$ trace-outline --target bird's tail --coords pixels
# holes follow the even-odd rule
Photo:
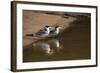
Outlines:
[[[32,37],[36,35],[34,34],[26,34],[26,36],[32,36]]]

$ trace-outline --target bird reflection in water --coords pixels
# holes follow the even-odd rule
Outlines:
[[[47,55],[47,54],[51,54],[52,52],[50,48],[50,45],[48,43],[42,42],[38,42],[33,44],[34,51]]]
[[[42,42],[44,41],[40,42],[42,41],[35,42],[33,43],[33,47],[36,52],[39,52],[46,55],[52,55],[59,51],[60,49],[61,51],[61,47],[62,48],[60,43],[59,40],[55,39],[51,39],[47,41]]]
[[[55,52],[56,52],[62,49],[62,47],[60,41],[56,39],[52,39],[48,41],[49,45],[50,45],[51,49],[55,50]]]

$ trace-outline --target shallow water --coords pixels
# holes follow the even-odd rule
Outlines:
[[[90,27],[91,27],[90,24],[90,19],[81,19],[83,20],[72,22],[74,23],[71,23],[72,26],[68,29],[67,29],[62,33],[58,36],[56,37],[48,38],[41,40],[36,41],[29,45],[24,47],[23,52],[23,62],[28,62],[43,61],[47,61],[62,60],[73,60],[86,59],[90,59],[91,57],[90,52],[91,54],[90,50],[91,52],[91,44],[89,43],[91,43],[90,39],[91,41],[90,34],[91,36],[90,32],[91,34]]]

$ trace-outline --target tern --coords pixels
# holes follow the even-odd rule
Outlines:
[[[47,37],[49,35],[50,31],[50,27],[49,26],[45,26],[44,28],[35,33],[31,34],[27,34],[27,36],[40,37]]]
[[[50,30],[50,32],[49,36],[55,36],[59,34],[60,32],[60,28],[62,27],[56,26],[55,27],[54,26],[52,30]]]

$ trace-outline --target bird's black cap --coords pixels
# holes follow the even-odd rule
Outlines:
[[[51,26],[46,25],[45,27],[47,27],[47,28]]]
[[[58,25],[54,27],[56,28],[60,27],[58,26]]]

